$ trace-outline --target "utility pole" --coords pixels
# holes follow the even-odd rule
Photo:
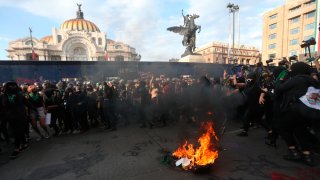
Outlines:
[[[232,18],[232,60],[230,61],[230,54],[229,52],[228,55],[228,61],[232,63],[234,64],[235,58],[234,60],[235,56],[235,51],[234,47],[235,43],[234,44],[235,40],[235,13],[239,11],[239,6],[232,3],[228,3],[227,8],[229,8],[229,16],[231,13],[233,17]],[[229,51],[230,53],[230,44],[229,46]]]

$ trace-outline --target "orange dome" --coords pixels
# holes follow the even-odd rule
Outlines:
[[[46,36],[40,39],[42,40],[39,40],[47,43],[50,44],[54,43],[53,42],[53,40],[52,36]]]
[[[83,19],[82,19],[76,18],[78,19],[71,19],[64,22],[60,27],[61,30],[66,31],[70,30],[73,31],[77,31],[94,32],[100,32],[100,29],[93,23],[87,20]]]

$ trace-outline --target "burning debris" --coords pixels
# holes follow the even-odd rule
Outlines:
[[[197,149],[193,144],[188,143],[188,141],[187,141],[175,151],[171,155],[179,160],[176,161],[176,166],[180,166],[180,165],[186,170],[194,170],[198,169],[202,167],[206,168],[214,164],[215,161],[218,157],[218,147],[217,147],[219,140],[214,130],[212,122],[205,122],[203,123],[202,124],[202,128],[204,132],[198,140],[198,141],[200,145]]]

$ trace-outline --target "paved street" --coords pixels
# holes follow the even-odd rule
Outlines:
[[[100,128],[92,129],[86,133],[75,135],[65,135],[38,142],[32,142],[30,149],[22,153],[16,160],[9,160],[8,156],[12,151],[6,147],[0,155],[0,180],[10,180],[21,179],[25,180],[62,179],[68,180],[72,179],[87,180],[101,179],[114,180],[134,179],[143,180],[183,179],[185,180],[200,179],[219,180],[226,179],[245,180],[272,179],[272,175],[287,179],[320,179],[320,166],[312,168],[296,163],[288,162],[282,159],[282,155],[286,152],[285,145],[281,140],[277,149],[265,146],[263,139],[266,133],[261,129],[255,129],[249,132],[249,137],[237,137],[235,131],[241,124],[232,123],[227,126],[227,133],[221,138],[221,143],[224,150],[220,152],[219,157],[209,173],[205,174],[197,174],[180,169],[180,168],[162,163],[164,155],[162,149],[164,148],[171,151],[177,148],[177,143],[185,137],[197,137],[199,128],[183,122],[175,124],[171,124],[167,127],[150,129],[140,129],[135,123],[126,127],[119,127],[117,131],[111,132],[105,131]]]

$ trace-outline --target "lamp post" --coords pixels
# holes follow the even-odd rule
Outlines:
[[[232,3],[228,3],[227,8],[229,8],[229,16],[232,12],[233,17],[232,18],[232,52],[233,50],[232,57],[232,61],[230,61],[230,47],[229,45],[228,58],[229,62],[231,62],[233,61],[234,64],[234,58],[235,52],[234,48],[235,34],[235,13],[239,11],[239,6]],[[230,34],[230,29],[229,32]]]

